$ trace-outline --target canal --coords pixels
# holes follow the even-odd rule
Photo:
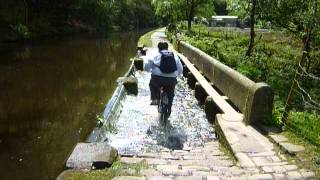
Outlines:
[[[100,36],[70,37],[64,39],[21,45],[11,44],[9,48],[0,54],[0,174],[1,179],[54,179],[63,169],[67,159],[77,142],[84,141],[96,124],[96,116],[103,111],[107,101],[111,96],[116,86],[115,80],[127,71],[130,64],[129,58],[135,55],[137,41],[141,33],[120,33],[104,37]]]

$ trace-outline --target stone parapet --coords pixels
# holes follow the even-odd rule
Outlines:
[[[246,124],[253,124],[257,122],[264,121],[270,121],[272,117],[273,101],[274,96],[271,87],[264,83],[256,83],[246,77],[240,73],[227,66],[195,47],[185,42],[181,41],[179,44],[179,48],[180,52],[186,56],[203,74],[206,78],[210,80],[217,89],[223,93],[223,95],[228,97],[231,101],[244,115],[244,120]]]

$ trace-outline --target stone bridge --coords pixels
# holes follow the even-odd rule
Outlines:
[[[256,83],[185,42],[178,42],[178,48],[179,52],[174,50],[179,56],[184,65],[184,77],[179,78],[168,127],[163,127],[159,122],[159,115],[155,106],[150,106],[150,94],[148,85],[150,78],[150,74],[142,71],[143,61],[147,61],[157,50],[150,48],[142,59],[134,61],[128,73],[117,81],[119,85],[108,104],[104,114],[104,121],[101,127],[97,127],[90,136],[87,143],[78,144],[67,162],[67,167],[74,169],[99,169],[110,165],[118,152],[121,162],[127,164],[146,163],[146,167],[142,169],[138,176],[128,169],[124,169],[124,176],[115,177],[116,180],[127,179],[205,179],[209,180],[228,179],[314,179],[315,174],[310,171],[303,169],[292,163],[271,143],[269,139],[256,130],[253,125],[262,121],[269,121],[272,117],[273,93],[270,87],[264,83]],[[163,30],[153,33],[152,38],[154,48],[159,41],[167,40]],[[63,179],[63,172],[57,179]]]

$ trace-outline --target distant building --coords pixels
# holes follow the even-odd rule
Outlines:
[[[214,27],[239,27],[239,21],[237,16],[212,16],[211,22],[210,25]]]

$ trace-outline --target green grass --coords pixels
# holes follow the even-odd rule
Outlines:
[[[294,111],[290,113],[288,120],[288,127],[297,134],[307,140],[316,145],[320,147],[320,115],[315,112],[311,112],[307,113],[303,112],[296,112]]]
[[[152,47],[151,35],[155,32],[153,31],[151,31],[147,33],[140,37],[139,42],[138,40],[138,45],[144,45],[148,47]]]
[[[152,42],[151,37],[153,33],[161,29],[161,28],[157,29],[156,29],[148,32],[139,38],[138,45],[145,45],[147,47],[152,47]]]
[[[127,164],[120,163],[120,161],[118,161],[113,164],[111,168],[102,170],[90,171],[89,172],[76,170],[74,171],[69,171],[65,173],[61,179],[64,180],[89,180],[87,179],[94,180],[109,180],[117,176],[140,176],[140,171],[145,168],[147,167],[147,165],[145,161],[135,164],[131,164],[127,165]]]
[[[285,131],[281,134],[283,135],[289,139],[289,141],[295,144],[301,145],[305,147],[305,151],[298,153],[297,156],[298,158],[287,156],[288,159],[290,159],[296,163],[300,168],[307,169],[314,171],[316,173],[316,177],[320,177],[320,151],[319,147],[314,145],[307,141],[306,141],[299,136],[298,136],[294,133],[290,131]]]

